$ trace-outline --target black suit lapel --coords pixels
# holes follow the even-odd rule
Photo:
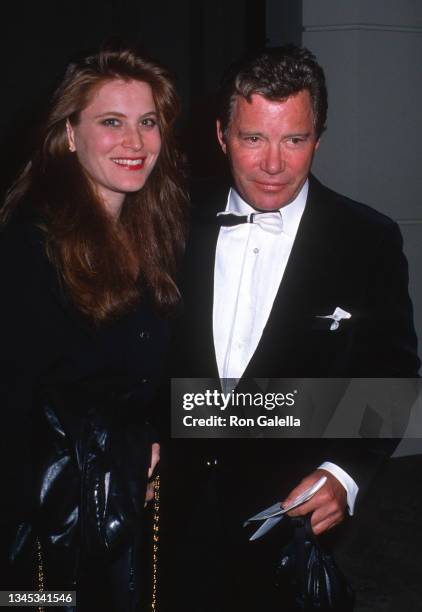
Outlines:
[[[182,285],[185,307],[184,324],[185,344],[192,353],[186,357],[190,367],[187,371],[192,372],[191,376],[206,376],[218,377],[218,370],[215,353],[213,334],[213,299],[215,258],[216,248],[220,227],[215,221],[216,213],[225,209],[229,187],[225,185],[218,187],[200,184],[196,188],[199,194],[193,196],[194,204],[192,229],[187,248],[184,276],[187,282]]]

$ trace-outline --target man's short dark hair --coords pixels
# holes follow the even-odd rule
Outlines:
[[[231,122],[234,105],[238,95],[250,101],[252,94],[258,94],[272,101],[283,100],[304,90],[308,90],[311,97],[314,119],[314,125],[317,138],[325,131],[328,104],[325,78],[323,70],[317,62],[315,57],[308,49],[292,45],[287,45],[279,47],[269,48],[249,56],[232,65],[223,78],[220,89],[219,104],[219,116],[223,132],[226,134]]]

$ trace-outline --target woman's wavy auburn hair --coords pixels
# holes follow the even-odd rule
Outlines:
[[[35,153],[8,193],[0,220],[5,224],[16,209],[30,209],[45,230],[47,254],[60,273],[70,296],[77,309],[97,324],[131,311],[145,291],[161,311],[168,311],[178,303],[179,295],[175,282],[177,264],[184,245],[187,213],[187,197],[183,179],[182,160],[174,141],[174,124],[179,112],[179,100],[172,81],[165,69],[133,48],[104,49],[69,65],[62,81],[54,94],[46,120],[40,131]],[[98,87],[114,79],[140,81],[150,85],[157,110],[162,145],[156,164],[143,188],[137,192],[126,195],[117,223],[110,217],[74,153],[70,152],[65,123],[77,124],[80,113],[89,104]]]

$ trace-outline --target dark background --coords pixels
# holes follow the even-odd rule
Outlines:
[[[225,162],[219,152],[214,133],[214,97],[222,71],[244,52],[265,43],[302,42],[302,0],[166,0],[117,0],[78,0],[71,2],[7,3],[7,18],[3,14],[0,41],[2,64],[2,89],[0,121],[0,192],[4,192],[20,167],[29,156],[31,136],[54,88],[71,56],[84,50],[97,47],[106,40],[116,36],[142,42],[150,53],[169,67],[174,74],[183,105],[183,111],[179,125],[181,140],[190,159],[192,175],[200,177],[216,175],[222,172]],[[420,509],[420,457],[409,458],[403,457],[386,467],[373,489],[372,501],[355,519],[341,561],[355,579],[360,601],[359,612],[369,612],[405,609],[411,612],[421,610],[420,566],[421,534]],[[267,8],[271,3],[271,13],[278,18],[268,20]]]

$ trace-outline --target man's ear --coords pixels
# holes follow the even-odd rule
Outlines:
[[[222,128],[221,123],[219,119],[218,118],[216,122],[217,138],[222,149],[226,155],[227,149],[224,136],[224,134]]]
[[[66,128],[68,143],[69,150],[72,152],[76,152],[75,137],[73,128],[71,125],[69,119],[67,119],[66,122]]]
[[[317,151],[320,145],[320,138],[318,138],[318,140],[316,142],[314,149],[314,151]]]

